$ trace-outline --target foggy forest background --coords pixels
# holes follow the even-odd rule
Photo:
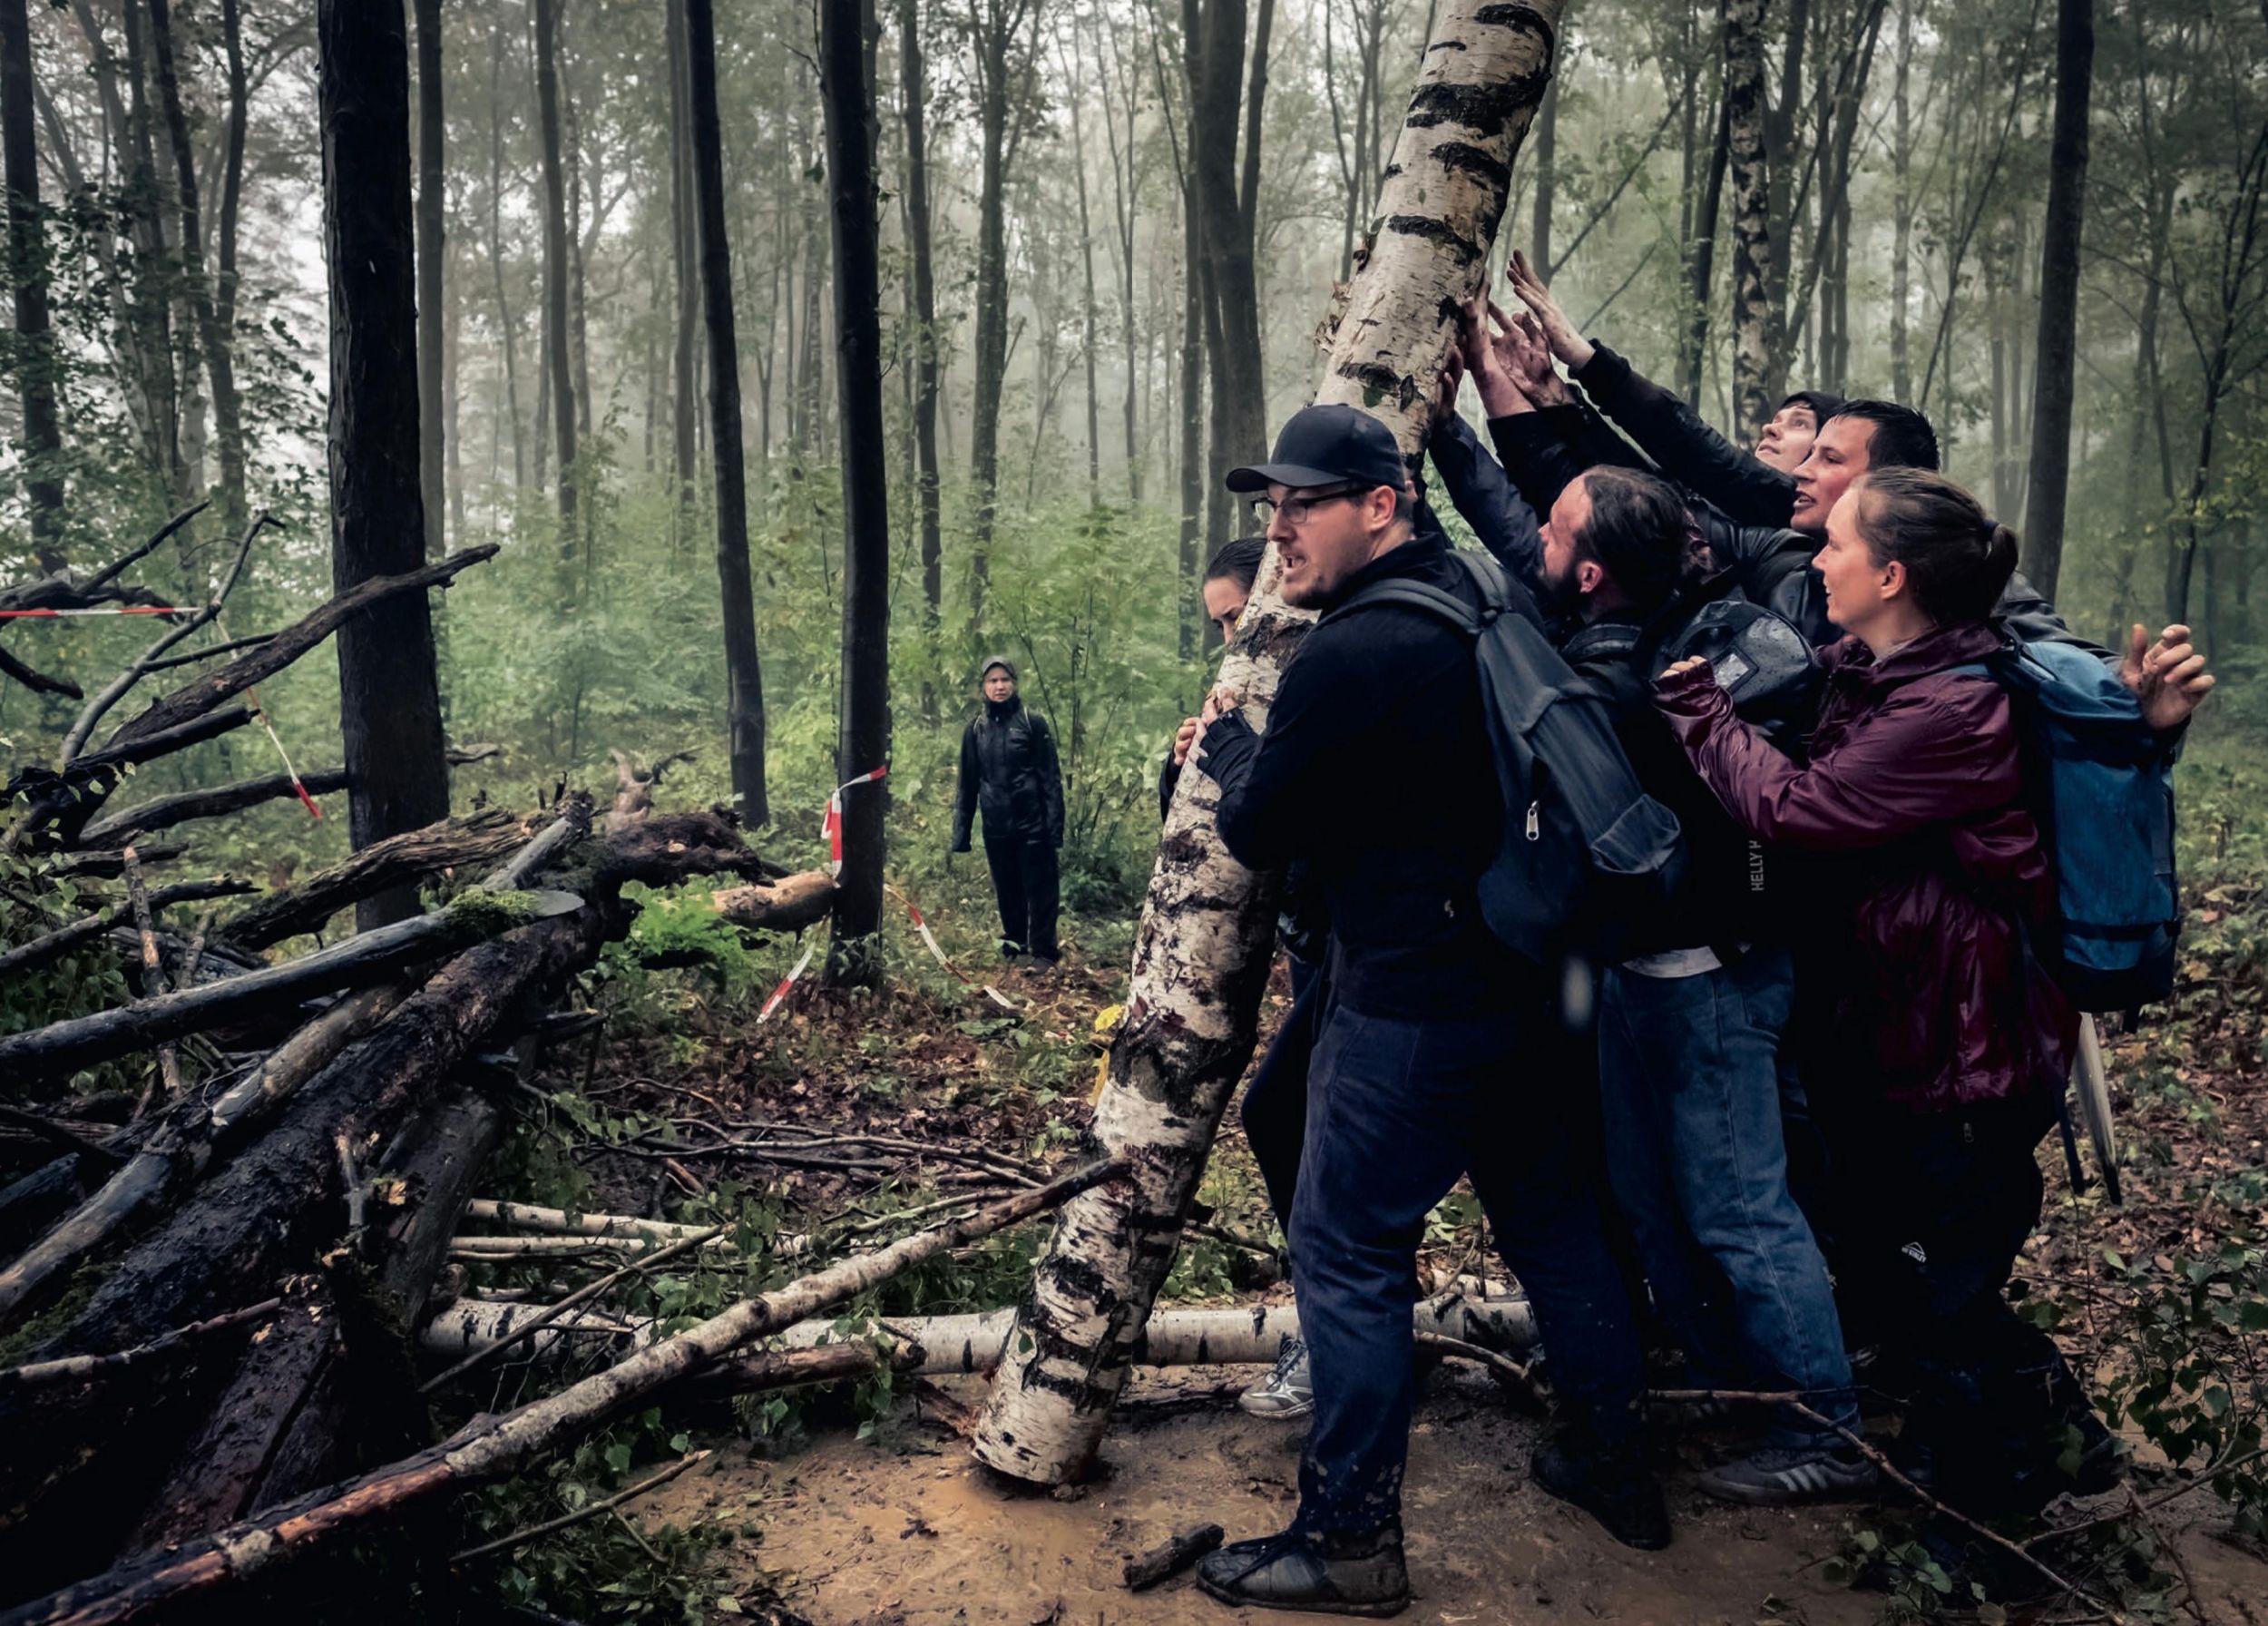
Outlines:
[[[1314,386],[1318,324],[1360,249],[1432,17],[1417,0],[883,0],[872,42],[890,556],[894,853],[934,864],[946,835],[953,753],[981,654],[1009,653],[1063,743],[1070,789],[1069,902],[1093,912],[1129,910],[1148,865],[1158,755],[1207,671],[1193,572],[1211,546],[1249,527],[1217,486]],[[645,0],[421,0],[412,132],[440,142],[416,183],[441,218],[427,551],[504,544],[435,603],[449,738],[506,747],[456,788],[517,806],[557,781],[611,785],[611,749],[647,761],[694,749],[670,791],[694,806],[728,795],[725,655],[679,8]],[[1521,155],[1497,259],[1521,245],[1575,318],[1727,426],[1734,422],[1725,29],[1761,33],[1775,389],[1809,385],[1914,403],[1938,424],[1951,471],[2025,530],[2058,43],[2055,0],[1579,1],[1570,10],[1552,92]],[[329,593],[326,294],[312,5],[268,0],[10,2],[27,20],[60,436],[28,463],[13,335],[0,416],[0,580],[103,563],[197,498],[216,502],[157,567],[201,603],[250,512],[273,514],[228,614],[244,631],[284,622]],[[2268,460],[2268,9],[2204,0],[2097,4],[2077,322],[2070,473],[2058,602],[2077,627],[2102,639],[2131,619],[2190,619],[2225,676],[2253,671],[2259,494]],[[844,531],[827,191],[814,11],[782,0],[724,0],[714,37],[770,808],[783,857],[812,845],[835,765]],[[327,649],[274,681],[263,702],[303,761],[336,755],[337,668]],[[147,632],[91,620],[41,629],[37,663],[100,681]],[[344,827],[279,803],[238,822],[259,857],[343,850]],[[70,703],[0,684],[0,734],[25,759],[68,725]],[[184,786],[266,771],[268,746],[249,733],[149,770]],[[559,171],[560,263],[545,255],[546,163]],[[925,339],[938,366],[932,455],[921,431]],[[564,348],[544,317],[553,289],[564,296]]]

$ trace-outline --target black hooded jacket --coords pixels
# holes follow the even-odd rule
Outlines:
[[[1053,846],[1062,845],[1065,817],[1061,772],[1055,743],[1045,720],[1025,709],[1018,696],[1002,702],[985,700],[982,711],[966,726],[962,745],[952,850],[969,851],[973,820],[981,812],[987,840],[1045,841]]]

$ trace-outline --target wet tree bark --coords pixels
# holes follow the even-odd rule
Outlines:
[[[978,1459],[1015,1478],[1053,1484],[1076,1476],[1092,1457],[1174,1252],[1222,1114],[1254,1044],[1257,1000],[1271,960],[1276,882],[1241,867],[1222,849],[1214,820],[1217,789],[1205,775],[1183,774],[1168,815],[1137,943],[1126,1023],[1114,1044],[1091,1134],[1100,1148],[1129,1164],[1129,1180],[1075,1198],[1061,1214],[1011,1337],[973,1445]],[[1417,456],[1459,309],[1481,284],[1509,189],[1511,161],[1549,78],[1560,5],[1451,0],[1436,27],[1381,198],[1379,239],[1351,290],[1316,400],[1366,407],[1391,426],[1407,455]],[[1283,604],[1272,553],[1222,672],[1258,727],[1308,619]]]
[[[204,260],[200,201],[190,127],[180,88],[168,0],[147,0],[153,65],[178,177],[181,235],[180,252],[211,392],[221,472],[221,506],[224,527],[230,535],[240,532],[245,522],[245,456],[240,397],[234,377],[232,336],[224,327]]]
[[[1782,342],[1768,284],[1770,257],[1770,194],[1766,162],[1763,18],[1765,0],[1726,0],[1723,14],[1725,111],[1733,208],[1732,241],[1735,432],[1743,446],[1754,444],[1772,409],[1768,387]]]
[[[820,73],[830,204],[837,403],[842,429],[844,542],[842,690],[836,779],[844,783],[887,764],[891,745],[888,646],[890,544],[887,492],[888,452],[883,416],[879,317],[879,234],[873,136],[873,56],[877,30],[873,0],[823,0],[820,11]],[[869,985],[879,979],[888,781],[866,782],[844,792],[842,866],[826,977],[836,985]]]
[[[538,119],[543,186],[544,298],[543,348],[547,407],[556,438],[562,557],[572,563],[575,552],[577,495],[573,465],[576,455],[576,409],[568,338],[568,255],[565,185],[562,169],[559,89],[556,60],[557,0],[534,0]]]
[[[899,0],[900,74],[907,194],[906,216],[914,325],[913,422],[919,512],[919,553],[923,579],[924,630],[928,659],[923,688],[924,719],[934,723],[938,716],[934,678],[942,664],[942,534],[937,424],[940,374],[926,145],[925,63],[920,37],[918,0]]]
[[[43,570],[52,573],[63,567],[63,484],[59,465],[61,444],[46,279],[36,152],[34,145],[34,97],[26,0],[0,0],[0,147],[4,145],[7,270],[13,291],[27,507],[34,552]]]
[[[407,39],[400,9],[324,0],[318,11],[319,82],[330,315],[330,413],[328,439],[334,588],[342,594],[369,580],[418,569],[426,529],[419,481],[419,404],[410,191]],[[349,785],[349,834],[356,848],[446,817],[449,791],[432,622],[425,592],[396,594],[338,628],[341,726]],[[360,901],[357,923],[367,930],[418,913],[415,889],[406,886]]]
[[[445,251],[444,103],[440,0],[415,0],[417,68],[416,325],[421,493],[425,517],[425,557],[437,560],[445,550],[445,514],[443,370],[445,335],[443,271]]]
[[[712,452],[715,465],[718,548],[728,691],[729,760],[735,799],[747,827],[756,828],[769,821],[765,774],[766,721],[750,575],[741,406],[729,250],[725,226],[725,188],[719,125],[712,0],[683,0],[687,32],[689,125],[693,149],[694,191],[709,351]]]
[[[2075,386],[2080,244],[2088,148],[2087,124],[2093,80],[2094,0],[2058,0],[2057,87],[2041,260],[2041,280],[2035,358],[2034,416],[2023,549],[2025,572],[2042,595],[2054,599],[2062,559]]]

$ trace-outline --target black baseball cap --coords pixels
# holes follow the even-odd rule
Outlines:
[[[1224,479],[1228,490],[1242,493],[1262,491],[1273,484],[1300,489],[1352,481],[1370,489],[1382,485],[1402,490],[1407,479],[1407,468],[1393,434],[1379,417],[1345,404],[1303,407],[1289,419],[1279,433],[1270,463],[1231,469]]]

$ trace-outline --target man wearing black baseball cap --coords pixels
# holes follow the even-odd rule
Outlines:
[[[1371,602],[1329,616],[1369,584],[1403,579],[1449,593],[1479,610],[1478,590],[1437,527],[1420,529],[1414,496],[1396,440],[1380,420],[1348,406],[1306,407],[1284,427],[1271,462],[1231,472],[1228,487],[1250,494],[1284,563],[1286,598],[1327,613],[1286,668],[1262,737],[1227,695],[1207,700],[1191,759],[1221,786],[1217,825],[1232,855],[1257,869],[1301,859],[1329,906],[1328,1001],[1309,1072],[1307,1127],[1293,1202],[1290,1252],[1315,1399],[1295,1521],[1279,1535],[1232,1544],[1199,1563],[1203,1590],[1229,1604],[1386,1615],[1408,1602],[1399,1506],[1411,1406],[1415,1253],[1430,1210],[1467,1173],[1548,1342],[1565,1427],[1537,1452],[1537,1483],[1593,1511],[1617,1537],[1643,1547],[1667,1543],[1667,1515],[1636,1440],[1642,1361],[1628,1297],[1604,1241],[1597,1164],[1580,1154],[1582,1093],[1564,1085],[1588,1070],[1555,1058],[1567,1041],[1549,1010],[1544,974],[1498,942],[1481,916],[1475,885],[1495,853],[1504,817],[1471,639],[1440,617],[1403,604]]]

